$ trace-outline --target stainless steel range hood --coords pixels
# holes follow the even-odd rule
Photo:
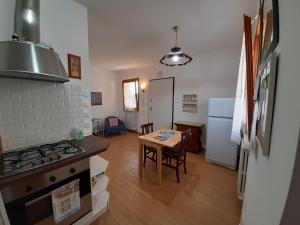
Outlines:
[[[40,28],[39,30],[40,23],[39,14],[40,4],[39,0],[16,0],[15,17],[15,33],[12,37],[12,41],[8,41],[0,42],[0,77],[6,77],[24,79],[31,79],[55,82],[65,82],[69,81],[67,74],[61,62],[57,53],[51,48],[44,44],[40,44]]]

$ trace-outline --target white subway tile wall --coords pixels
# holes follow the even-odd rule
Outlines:
[[[85,135],[91,134],[92,127],[91,122],[90,107],[90,94],[82,86],[69,83],[63,84],[37,81],[6,79],[1,78],[0,81],[0,134],[3,138],[5,151],[23,147],[70,138],[74,135],[74,129],[82,129]]]

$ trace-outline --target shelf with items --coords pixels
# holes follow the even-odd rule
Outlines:
[[[92,200],[93,215],[97,215],[100,212],[106,209],[108,209],[109,205],[109,199],[110,193],[105,190],[104,190],[93,197]]]
[[[184,107],[183,112],[186,112],[197,113],[197,108],[185,108]]]
[[[92,180],[92,196],[94,196],[101,192],[106,190],[107,187],[109,182],[109,178],[104,174],[100,174],[96,176],[91,178]]]
[[[109,162],[101,157],[97,155],[90,158],[90,168],[91,184],[92,206],[92,213],[90,216],[90,220],[95,220],[93,219],[97,218],[103,214],[108,208],[109,196],[109,192],[106,190],[109,182],[109,177],[106,176],[105,172],[108,166]]]
[[[92,118],[92,131],[93,135],[97,136],[103,134],[104,132],[104,119],[100,118]]]
[[[196,94],[184,94],[182,98],[182,111],[185,112],[191,112],[195,113],[197,112],[198,104],[198,98]]]
[[[90,158],[90,169],[91,177],[94,177],[100,174],[103,174],[106,170],[109,163],[108,161],[104,159],[99,156],[94,156]]]
[[[197,102],[191,101],[187,101],[183,100],[182,103],[184,105],[197,105]]]
[[[183,101],[198,101],[197,94],[184,94],[183,97]]]

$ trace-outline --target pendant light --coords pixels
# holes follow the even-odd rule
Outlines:
[[[175,26],[174,25],[173,30],[176,34],[175,45],[171,50],[171,52],[165,55],[160,61],[160,63],[165,65],[168,66],[182,66],[192,61],[192,58],[188,55],[180,51],[181,50],[180,47],[177,46],[177,34],[179,30],[179,26]]]

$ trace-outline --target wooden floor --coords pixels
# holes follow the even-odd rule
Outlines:
[[[180,176],[181,180],[180,185],[176,181],[176,174],[174,169],[163,167],[162,183],[160,186],[155,183],[155,163],[149,160],[147,162],[145,172],[145,177],[142,182],[138,175],[138,134],[132,133],[125,135],[110,137],[111,144],[107,152],[100,155],[111,162],[110,163],[106,174],[111,178],[108,189],[111,195],[110,200],[110,208],[102,217],[93,223],[93,225],[203,225],[238,225],[241,211],[241,201],[237,199],[236,191],[237,183],[237,173],[221,167],[207,163],[204,159],[204,154],[197,155],[190,153],[188,155],[187,167],[188,173],[185,175],[182,167]]]

